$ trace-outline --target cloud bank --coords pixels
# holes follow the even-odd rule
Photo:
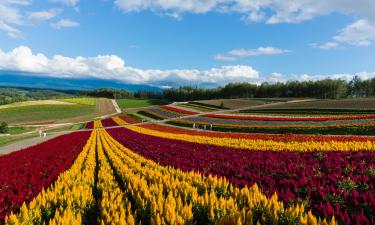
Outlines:
[[[187,69],[162,70],[158,69],[143,69],[127,66],[124,60],[115,55],[100,55],[93,57],[84,57],[80,56],[73,58],[60,55],[55,55],[49,58],[40,53],[34,54],[30,48],[25,46],[20,46],[6,53],[0,49],[0,70],[7,70],[33,73],[33,75],[61,78],[70,78],[74,79],[81,78],[90,78],[117,81],[130,84],[144,84],[162,87],[176,87],[184,85],[190,85],[206,87],[221,86],[231,82],[248,82],[258,84],[262,82],[285,82],[293,80],[305,81],[310,80],[319,80],[327,78],[350,80],[355,76],[365,79],[375,78],[375,72],[368,72],[333,74],[326,75],[290,74],[273,73],[268,76],[261,76],[259,72],[250,66],[244,65],[231,65],[218,67],[205,70]]]
[[[4,52],[0,49],[0,70],[10,70],[35,73],[43,76],[71,78],[93,78],[109,80],[115,80],[126,83],[137,84],[146,84],[158,86],[202,85],[214,86],[223,85],[229,82],[238,82],[242,81],[255,82],[259,79],[259,72],[249,66],[239,65],[224,66],[217,68],[213,68],[206,70],[183,69],[167,70],[152,69],[146,70],[125,65],[125,61],[116,55],[100,55],[93,57],[80,57],[73,58],[57,55],[50,58],[40,53],[34,54],[31,49],[25,46],[20,46],[9,52]]]

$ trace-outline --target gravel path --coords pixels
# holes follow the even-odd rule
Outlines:
[[[52,139],[61,135],[68,133],[70,132],[61,133],[57,133],[49,135],[45,137],[37,137],[23,140],[1,147],[0,148],[0,155],[4,155],[16,151],[32,146],[39,144]]]

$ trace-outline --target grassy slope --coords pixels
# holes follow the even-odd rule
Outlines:
[[[34,127],[26,127],[18,126],[16,127],[9,127],[9,129],[7,133],[11,134],[11,135],[24,133],[36,130],[36,128]]]
[[[26,106],[13,108],[1,109],[0,114],[1,121],[4,121],[10,124],[18,124],[34,122],[46,121],[50,121],[83,115],[89,114],[94,112],[96,106],[89,105],[75,104],[70,105],[44,105]]]
[[[116,100],[120,108],[137,108],[150,106],[155,105],[163,105],[168,103],[167,101],[163,100],[152,100],[134,99],[118,99]]]
[[[91,98],[87,97],[85,98],[71,98],[59,99],[60,101],[64,101],[66,102],[79,104],[90,105],[96,105],[96,98]]]

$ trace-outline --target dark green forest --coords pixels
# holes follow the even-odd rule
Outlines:
[[[129,92],[125,90],[105,89],[100,89],[80,92],[78,94],[98,97],[119,98],[133,98],[156,99],[166,99],[170,101],[185,101],[209,99],[232,98],[264,98],[287,97],[300,97],[324,99],[332,99],[362,97],[375,97],[375,78],[368,80],[362,80],[356,77],[349,82],[337,79],[329,79],[314,81],[294,81],[283,83],[269,83],[265,82],[259,85],[244,82],[242,83],[230,83],[222,87],[209,89],[183,86],[185,87],[165,89],[161,92],[140,91],[136,92]]]
[[[104,88],[100,89],[79,91],[63,91],[48,89],[6,88],[7,87],[0,88],[0,105],[29,100],[52,99],[57,98],[77,96],[82,96],[103,97],[115,99],[120,99],[127,98],[131,99],[135,98],[142,99],[165,99],[171,101],[187,101],[208,99],[233,98],[269,98],[288,97],[328,99],[353,98],[358,97],[375,97],[375,78],[367,80],[362,80],[355,76],[350,82],[338,79],[329,79],[314,81],[292,81],[284,83],[271,83],[265,82],[260,85],[257,85],[245,82],[241,83],[230,83],[222,87],[206,89],[207,88],[189,87],[185,86],[177,88],[164,89],[163,91],[142,91],[132,92],[125,90]]]

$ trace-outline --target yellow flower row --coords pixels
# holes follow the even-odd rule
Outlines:
[[[328,224],[327,220],[319,220],[310,213],[305,213],[304,205],[299,205],[286,209],[275,193],[270,199],[261,193],[256,184],[250,188],[246,187],[241,189],[234,187],[223,178],[207,176],[192,172],[187,173],[171,167],[163,167],[150,160],[144,158],[126,148],[115,140],[105,131],[100,130],[103,136],[102,141],[103,147],[109,160],[115,171],[119,176],[125,188],[125,196],[131,196],[137,220],[143,223],[158,224],[183,224],[192,223],[196,220],[204,221],[206,219],[207,223],[230,224],[255,224],[258,222],[262,224],[269,223],[277,224],[280,215],[290,218],[299,218],[300,224]],[[253,216],[261,207],[262,209],[260,219],[256,220]],[[334,217],[329,224],[335,224]]]
[[[54,185],[42,192],[27,205],[24,203],[17,215],[13,214],[6,218],[5,224],[44,224],[48,222],[51,224],[81,224],[83,216],[95,205],[95,201],[93,195],[94,177],[96,161],[95,159],[96,133],[94,130],[88,141],[70,169],[60,175]]]
[[[215,122],[213,123],[201,121],[196,122],[184,119],[179,119],[174,121],[178,122],[191,124],[208,125],[213,124],[214,126],[227,127],[231,127],[252,128],[323,128],[321,127],[328,128],[332,128],[353,127],[362,127],[375,126],[375,122],[355,123],[350,123],[350,122],[339,124],[330,124],[328,125],[320,123],[312,124],[313,123],[307,124],[297,124],[275,125],[271,123],[274,121],[268,121],[269,125],[246,125],[240,124],[240,122],[237,124],[231,124],[219,123]]]
[[[128,124],[128,123],[119,117],[118,116],[114,116],[113,118],[112,116],[112,120],[118,124],[119,125],[124,125]]]
[[[126,128],[139,133],[176,140],[180,140],[197,143],[228,147],[255,150],[291,151],[300,151],[304,152],[323,151],[375,151],[375,142],[367,141],[368,142],[360,141],[286,141],[280,141],[257,139],[246,139],[218,137],[213,137],[183,134],[179,134],[154,130],[138,126],[127,126]]]
[[[101,197],[98,201],[99,209],[100,213],[98,221],[98,224],[121,224],[125,225],[127,224],[131,225],[135,224],[135,220],[132,214],[131,205],[116,181],[113,172],[106,156],[105,155],[103,147],[103,136],[100,129],[97,133],[98,136],[97,139],[98,169],[99,168],[98,174],[97,189],[100,194],[101,192]]]

